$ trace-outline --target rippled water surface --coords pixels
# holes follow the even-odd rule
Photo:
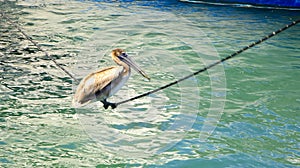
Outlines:
[[[54,63],[31,43],[5,18],[0,17],[0,167],[169,167],[296,167],[300,165],[299,139],[300,81],[300,29],[299,24],[227,62],[164,90],[143,98],[124,104],[113,110],[104,110],[100,102],[93,102],[82,108],[72,108],[71,103],[77,83],[56,67]],[[115,48],[123,48],[151,78],[151,82],[146,80],[134,71],[127,84],[109,101],[119,102],[176,80],[228,55],[294,20],[299,19],[300,12],[287,10],[237,7],[186,3],[175,1],[125,1],[119,2],[97,1],[29,1],[10,1],[0,2],[0,10],[16,24],[64,67],[80,80],[89,73],[107,66],[114,65],[110,57],[110,51]]]

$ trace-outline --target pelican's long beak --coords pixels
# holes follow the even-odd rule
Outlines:
[[[136,71],[142,75],[142,76],[146,78],[150,81],[150,77],[138,66],[136,64],[126,53],[124,53],[119,56],[120,60],[124,62],[131,67]]]

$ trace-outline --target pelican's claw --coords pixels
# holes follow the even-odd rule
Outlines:
[[[108,108],[110,105],[112,109],[115,109],[117,107],[116,103],[112,103],[105,101],[100,101],[103,103],[103,107],[106,109],[108,109]]]

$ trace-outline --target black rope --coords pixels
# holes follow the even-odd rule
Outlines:
[[[58,67],[68,75],[75,81],[78,83],[80,82],[69,72],[63,67],[51,56],[46,51],[42,49],[38,43],[31,39],[31,37],[29,36],[16,24],[8,17],[2,12],[2,14],[1,12],[2,17],[6,18],[7,21],[17,29],[20,33],[24,35],[25,38],[29,41],[39,50],[43,52],[44,52],[45,55]]]
[[[114,102],[115,107],[122,104],[126,103],[133,100],[141,98],[159,91],[169,87],[196,75],[209,69],[232,58],[245,51],[265,41],[278,34],[295,25],[299,23],[300,21],[300,20],[296,20],[298,21],[294,21],[291,23],[266,36],[259,40],[245,47],[226,57],[201,69],[191,74],[180,79],[163,86],[158,88],[131,98],[126,100],[115,103]]]

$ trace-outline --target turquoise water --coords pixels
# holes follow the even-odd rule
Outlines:
[[[300,83],[299,78],[300,29],[298,25],[284,32],[217,67],[172,87],[144,98],[121,105],[115,110],[104,110],[99,102],[94,102],[84,108],[76,109],[71,107],[72,94],[77,85],[29,42],[11,25],[1,17],[0,28],[0,92],[0,167],[296,167],[300,165],[299,136]],[[91,72],[113,64],[108,53],[116,47],[124,48],[151,77],[150,82],[134,72],[127,84],[110,100],[114,102],[120,101],[171,82],[204,66],[228,55],[273,31],[299,18],[300,12],[296,11],[183,3],[175,1],[125,1],[121,2],[89,1],[29,1],[1,2],[0,8],[28,34],[55,58],[58,62],[79,79]]]

